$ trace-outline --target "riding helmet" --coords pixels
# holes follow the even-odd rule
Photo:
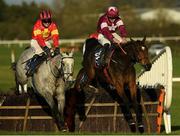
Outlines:
[[[106,12],[106,14],[108,17],[109,18],[113,18],[113,19],[118,17],[119,15],[119,11],[116,7],[112,6],[108,8]]]

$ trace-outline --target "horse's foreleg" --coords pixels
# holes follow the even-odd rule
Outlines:
[[[50,106],[52,115],[54,118],[56,123],[59,130],[62,130],[62,126],[64,126],[64,117],[63,119],[59,117],[61,116],[60,115],[58,109],[58,108],[53,98],[53,94],[49,92],[46,90],[43,91],[45,92],[40,94],[44,97],[44,98],[48,104]]]
[[[58,104],[58,109],[62,117],[64,113],[65,101],[65,89],[64,91],[65,87],[64,89],[65,85],[64,87],[65,84],[63,80],[64,79],[60,79],[59,78],[58,83],[56,90],[56,97]]]
[[[127,121],[132,132],[135,132],[136,131],[135,122],[133,118],[132,113],[130,111],[130,106],[128,98],[125,93],[124,90],[124,89],[123,85],[119,83],[117,87],[116,85],[117,92],[120,97],[122,102],[124,105],[120,104],[121,105],[122,113],[123,113],[126,120]]]
[[[63,129],[66,129],[65,126],[66,128],[66,124],[64,122],[64,115],[65,101],[65,89],[64,91],[65,87],[65,84],[63,80],[64,79],[60,79],[57,81],[56,94],[56,99],[58,104],[58,108],[59,114],[58,113],[59,117],[58,117],[60,121],[60,122],[63,126]]]
[[[27,84],[25,84],[24,83],[23,88],[24,93],[27,93]]]
[[[77,108],[76,106],[77,110],[78,115],[79,113],[79,118],[80,120],[84,120],[86,119],[85,110],[85,98],[84,91],[85,85],[86,87],[89,83],[89,80],[87,75],[85,71],[83,70],[85,69],[81,69],[78,74],[76,80],[74,87],[74,91],[77,91],[77,102],[76,104]]]
[[[66,97],[65,112],[65,121],[67,124],[70,132],[76,131],[75,130],[75,119],[76,107],[78,95],[78,92],[72,88],[72,89],[67,90],[66,93]]]
[[[135,110],[137,123],[138,127],[138,129],[141,131],[139,132],[144,132],[144,128],[142,118],[142,107],[140,103],[140,101],[138,101],[137,92],[136,82],[134,81],[135,82],[131,82],[129,85],[129,86],[131,97],[132,102],[134,110]]]

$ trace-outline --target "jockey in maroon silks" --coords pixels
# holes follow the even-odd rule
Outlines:
[[[91,35],[90,38],[96,38],[99,42],[104,48],[104,55],[103,62],[102,62],[105,67],[109,62],[110,60],[111,53],[114,48],[112,44],[116,44],[119,45],[123,44],[127,42],[126,40],[127,32],[125,28],[124,24],[122,20],[119,16],[119,10],[115,7],[112,6],[107,9],[106,13],[99,18],[97,29],[97,33]],[[119,33],[116,33],[117,32]]]

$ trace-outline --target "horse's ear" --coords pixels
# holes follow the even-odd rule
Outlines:
[[[146,40],[146,37],[145,35],[142,41],[144,44]]]
[[[133,42],[135,41],[131,38],[133,37],[130,37],[130,41]]]
[[[73,47],[70,53],[70,56],[73,56],[74,52],[74,48]]]

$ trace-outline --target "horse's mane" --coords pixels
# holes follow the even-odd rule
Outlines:
[[[139,40],[135,41],[136,40],[131,40],[126,43],[122,45],[122,47],[125,51],[132,52],[133,48],[136,48],[136,45],[141,45],[143,42]],[[120,49],[120,48],[119,47],[119,49]]]
[[[27,48],[26,46],[24,50],[31,48],[31,46],[27,46]]]
[[[59,69],[63,70],[62,69],[62,58],[60,54],[55,56],[49,60],[49,64],[51,71],[56,78],[56,76],[59,77],[59,72],[60,72]],[[61,77],[62,73],[60,73],[60,75]]]
[[[62,58],[60,54],[57,55],[50,59],[51,66],[52,65],[58,65],[56,66],[60,65],[61,61],[56,61],[58,60],[62,60]]]

